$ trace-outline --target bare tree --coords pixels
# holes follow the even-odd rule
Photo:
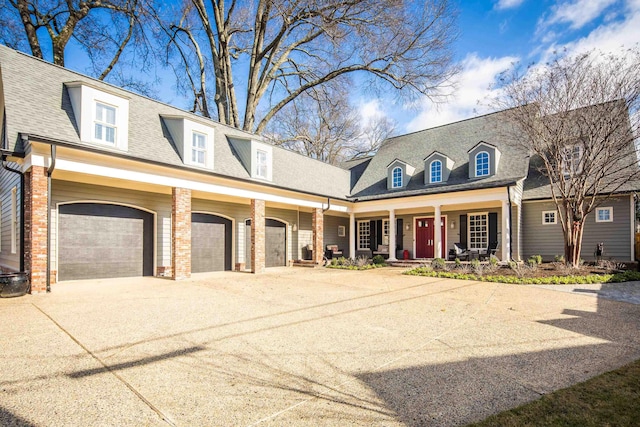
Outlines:
[[[205,36],[195,41],[208,49],[215,81],[214,102],[220,122],[251,131],[262,132],[273,117],[288,104],[303,94],[343,76],[358,73],[385,90],[391,89],[408,96],[422,94],[436,99],[457,69],[453,66],[449,48],[456,34],[454,26],[455,16],[447,0],[417,0],[402,2],[395,0],[258,0],[249,4],[236,1],[213,0],[207,5],[204,0],[191,0],[199,26],[189,28],[193,35],[200,30]],[[205,71],[194,60],[186,66]],[[182,47],[195,49],[195,44],[190,42]]]
[[[632,189],[640,176],[635,144],[640,126],[640,52],[634,48],[623,55],[606,54],[591,52],[575,56],[557,55],[553,61],[541,67],[530,67],[522,77],[516,68],[503,76],[495,104],[502,108],[508,108],[501,117],[508,117],[514,126],[513,143],[521,145],[532,153],[532,162],[539,163],[539,171],[546,181],[550,194],[557,208],[564,235],[566,261],[577,267],[580,259],[585,218],[615,192]]]
[[[147,23],[145,11],[153,8],[144,0],[121,0],[65,1],[7,0],[0,8],[0,21],[2,42],[14,48],[21,48],[24,43],[28,45],[32,55],[46,60],[50,48],[51,62],[65,67],[65,53],[70,41],[74,40],[84,49],[90,60],[93,74],[101,80],[105,79],[121,59],[126,48],[133,44],[138,49],[135,53],[136,69],[140,70],[149,52],[144,30]],[[122,78],[121,82],[131,81],[131,78]]]

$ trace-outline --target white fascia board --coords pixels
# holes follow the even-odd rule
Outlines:
[[[316,202],[297,198],[282,196],[234,187],[197,181],[169,176],[97,165],[57,158],[55,169],[65,171],[125,180],[171,187],[182,188],[216,194],[281,203],[295,206],[315,208],[324,208],[325,201]],[[39,166],[48,166],[49,161],[48,156],[32,154],[29,164]],[[348,207],[332,204],[330,210],[338,212],[348,212]]]
[[[363,213],[394,209],[409,209],[434,206],[438,205],[443,206],[454,204],[467,204],[507,200],[507,194],[504,186],[499,188],[487,190],[473,190],[461,192],[446,193],[424,196],[416,196],[404,198],[379,200],[364,202],[359,202],[353,206],[353,213]]]

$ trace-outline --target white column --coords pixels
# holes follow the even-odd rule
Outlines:
[[[357,258],[356,257],[356,242],[355,244],[356,229],[355,214],[350,212],[349,233],[349,257],[353,259]]]
[[[510,216],[509,204],[507,200],[502,200],[502,220],[501,237],[502,259],[504,261],[508,261],[510,258],[510,245],[511,243],[509,237],[510,230],[509,223],[509,214]]]
[[[388,261],[397,261],[396,254],[396,225],[395,210],[391,209],[389,212],[389,254]]]
[[[435,208],[434,229],[434,258],[442,258],[442,242],[441,223],[442,219],[441,218],[441,206],[436,204]]]

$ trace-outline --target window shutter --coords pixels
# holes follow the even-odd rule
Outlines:
[[[376,236],[377,236],[375,249],[372,250],[377,250],[377,245],[381,245],[382,244],[383,232],[383,227],[382,220],[376,220]]]
[[[460,227],[459,231],[460,237],[459,242],[467,247],[468,247],[467,234],[467,216],[468,215],[464,214],[459,216],[459,227]]]
[[[488,230],[489,236],[488,242],[490,247],[496,247],[498,240],[497,234],[498,230],[498,220],[497,216],[498,216],[496,212],[490,212],[488,215]]]
[[[371,219],[370,224],[370,250],[372,251],[376,251],[377,249],[377,240],[376,225],[376,221]]]
[[[402,220],[401,218],[396,220],[396,249],[398,250],[402,250],[403,248],[403,218]]]

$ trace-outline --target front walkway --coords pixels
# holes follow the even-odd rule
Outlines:
[[[181,282],[150,278],[68,282],[55,285],[51,294],[0,300],[0,425],[240,425],[386,426],[461,425],[520,404],[640,358],[640,305],[532,287],[402,276],[400,268],[363,271],[279,268],[262,275],[223,273],[199,275]]]

